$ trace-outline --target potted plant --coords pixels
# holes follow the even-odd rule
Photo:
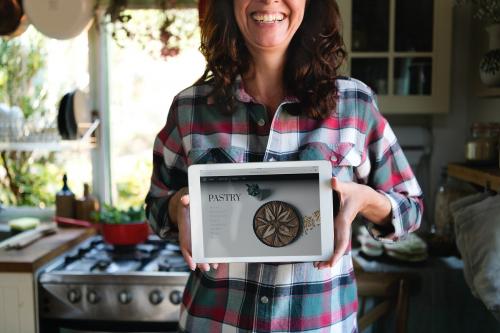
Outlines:
[[[485,23],[485,25],[498,24],[500,23],[500,2],[497,0],[455,0],[457,5],[462,5],[469,4],[472,6],[474,18]]]
[[[101,228],[101,234],[106,242],[115,245],[133,245],[144,242],[148,238],[149,232],[149,227],[146,221],[144,207],[130,207],[127,209],[121,209],[108,205],[104,205],[94,216],[95,219],[100,222]]]
[[[119,47],[125,47],[124,40],[130,40],[142,45],[142,49],[147,49],[147,45],[151,44],[151,41],[157,41],[161,43],[160,54],[163,58],[175,56],[180,52],[178,44],[179,37],[175,35],[171,28],[172,24],[175,20],[175,16],[167,14],[167,9],[176,8],[176,0],[158,0],[158,6],[163,12],[163,18],[158,27],[154,22],[147,23],[142,25],[134,24],[131,12],[127,10],[128,0],[111,0],[106,10],[105,16],[107,18],[105,22],[110,25],[111,31],[111,36]]]
[[[488,50],[481,59],[479,69],[481,80],[487,86],[500,86],[500,1],[496,0],[456,0],[457,5],[467,4],[472,5],[473,17],[484,24],[489,37],[489,45]]]

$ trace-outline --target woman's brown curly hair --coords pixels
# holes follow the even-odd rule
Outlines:
[[[311,118],[320,119],[328,117],[336,109],[337,95],[337,89],[335,84],[338,70],[346,56],[342,37],[340,32],[341,26],[341,20],[338,6],[335,0],[309,0],[307,6],[302,23],[292,39],[287,52],[287,58],[284,71],[284,82],[287,93],[297,97],[301,102],[301,107],[290,111],[295,114],[304,112]],[[233,112],[236,102],[232,89],[234,81],[238,75],[246,73],[249,69],[251,58],[242,35],[237,25],[233,10],[233,0],[208,0],[207,8],[201,21],[201,44],[200,49],[207,61],[207,68],[197,84],[209,82],[214,86],[212,96],[218,105],[222,106],[222,111],[229,114]]]

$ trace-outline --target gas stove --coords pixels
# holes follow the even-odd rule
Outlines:
[[[142,329],[156,323],[165,329],[164,323],[177,323],[183,290],[189,275],[189,269],[180,252],[178,245],[152,235],[145,243],[134,246],[113,246],[105,243],[100,236],[92,237],[69,252],[58,258],[43,269],[38,278],[39,312],[42,331],[56,331],[53,326],[62,327],[76,322],[78,327],[87,326],[103,328],[98,324],[107,323],[105,329],[120,327],[120,322],[130,328],[134,323]]]

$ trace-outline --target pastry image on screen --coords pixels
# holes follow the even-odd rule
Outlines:
[[[320,205],[319,176],[317,172],[294,172],[268,175],[264,174],[231,174],[220,176],[202,174],[200,178],[201,207],[203,219],[202,232],[203,245],[205,256],[211,258],[245,257],[250,256],[255,257],[316,255],[321,253],[321,228],[319,223]]]
[[[290,205],[282,201],[271,201],[261,206],[257,211],[254,217],[254,231],[258,239],[265,244],[272,247],[282,247],[290,244],[300,235],[301,229],[301,221],[295,209]]]

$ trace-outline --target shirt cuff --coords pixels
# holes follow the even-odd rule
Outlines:
[[[406,234],[404,230],[398,202],[391,194],[381,191],[377,191],[389,199],[391,206],[391,219],[390,224],[384,225],[379,225],[372,222],[366,219],[364,219],[367,229],[370,234],[374,239],[387,243],[391,243],[402,239]]]
[[[156,202],[156,204],[152,206],[148,213],[148,221],[150,225],[153,230],[160,238],[165,239],[170,239],[178,237],[178,230],[177,226],[171,223],[169,218],[168,209],[169,203],[175,192],[172,192],[169,196],[162,200],[164,202]]]

